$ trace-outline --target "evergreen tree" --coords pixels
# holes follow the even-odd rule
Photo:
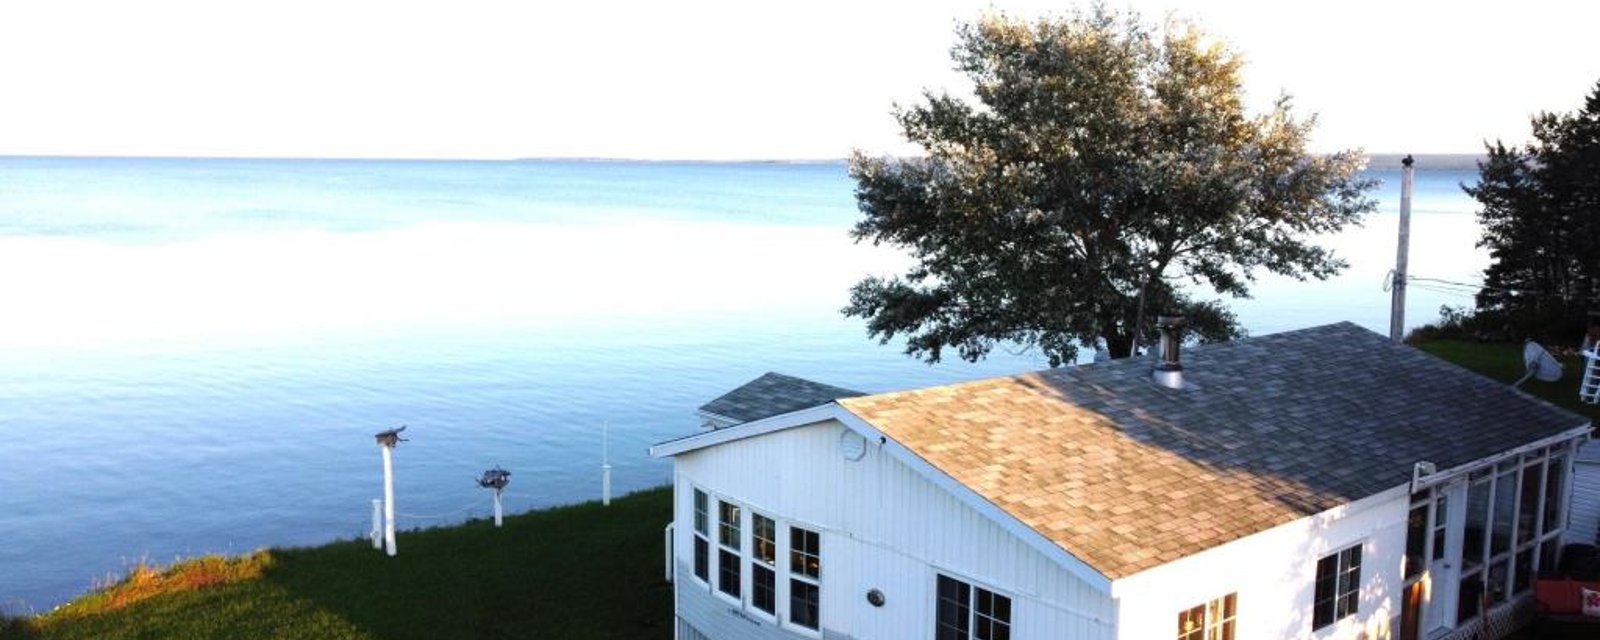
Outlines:
[[[1531,118],[1533,141],[1519,148],[1486,143],[1487,159],[1479,162],[1479,183],[1462,188],[1483,207],[1476,213],[1484,231],[1478,245],[1489,250],[1491,262],[1485,271],[1484,286],[1475,298],[1480,322],[1502,325],[1522,335],[1550,339],[1573,339],[1583,328],[1585,311],[1600,311],[1600,83],[1596,84],[1580,111],[1568,114],[1542,113]]]

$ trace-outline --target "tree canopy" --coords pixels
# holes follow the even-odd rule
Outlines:
[[[1478,163],[1480,178],[1476,185],[1463,187],[1482,207],[1477,214],[1483,230],[1478,246],[1489,249],[1491,263],[1485,270],[1484,285],[1476,297],[1478,323],[1506,327],[1525,336],[1545,338],[1574,338],[1583,328],[1585,311],[1600,311],[1600,198],[1600,82],[1596,83],[1580,111],[1573,113],[1541,113],[1531,118],[1532,141],[1520,147],[1508,147],[1502,142],[1486,143],[1487,158]]]
[[[999,342],[1039,347],[1053,366],[1073,361],[1080,347],[1103,347],[1119,358],[1154,340],[1154,313],[1182,313],[1202,341],[1226,340],[1242,334],[1234,317],[1220,302],[1198,300],[1178,285],[1184,282],[1235,297],[1247,296],[1258,269],[1299,278],[1327,278],[1345,264],[1309,237],[1339,231],[1376,207],[1366,193],[1375,183],[1355,176],[1365,159],[1356,151],[1314,156],[1305,149],[1315,118],[1297,119],[1286,95],[1261,115],[1245,113],[1238,55],[1189,24],[1171,22],[1158,26],[1100,8],[1029,22],[995,13],[959,27],[951,58],[972,83],[971,98],[926,91],[921,102],[894,112],[906,138],[926,154],[907,158],[851,156],[850,169],[862,218],[853,230],[854,239],[906,248],[918,264],[899,277],[869,277],[853,286],[845,315],[864,318],[870,335],[884,342],[903,335],[907,354],[938,362],[947,347],[969,360],[981,359]]]

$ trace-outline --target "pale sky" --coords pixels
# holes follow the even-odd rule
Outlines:
[[[664,1],[452,1],[276,0],[271,2],[19,0],[0,3],[0,154],[487,158],[588,157],[732,159],[844,157],[853,147],[872,152],[908,153],[889,114],[894,103],[915,101],[923,87],[963,87],[948,58],[955,24],[992,5],[1022,16],[1072,6],[1065,2],[952,0]],[[1360,147],[1372,152],[1478,152],[1484,139],[1526,140],[1528,115],[1541,110],[1574,111],[1600,78],[1600,2],[1581,0],[1259,2],[1214,0],[1137,0],[1128,4],[1155,21],[1170,11],[1198,22],[1245,55],[1248,99],[1259,108],[1284,91],[1294,96],[1298,114],[1320,114],[1313,146],[1318,151]]]

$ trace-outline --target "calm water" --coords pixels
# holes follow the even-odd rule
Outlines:
[[[373,433],[405,423],[412,439],[396,451],[397,499],[402,527],[425,526],[488,514],[489,497],[470,480],[494,464],[513,471],[506,504],[513,511],[598,497],[604,425],[619,493],[664,483],[671,467],[646,456],[647,445],[695,430],[694,408],[749,378],[772,369],[870,392],[1041,368],[1031,354],[998,353],[985,363],[926,366],[865,338],[859,323],[838,317],[848,286],[867,273],[894,273],[907,263],[894,251],[851,244],[845,233],[857,215],[842,164],[263,161],[0,158],[0,537],[0,610],[44,610],[136,562],[364,535],[382,479]],[[1352,263],[1339,279],[1308,284],[1266,277],[1235,309],[1253,333],[1346,319],[1386,332],[1389,299],[1381,284],[1393,262],[1399,174],[1382,172],[1382,211],[1365,226],[1326,240]],[[1410,270],[1417,275],[1472,282],[1485,263],[1469,201],[1455,186],[1473,173],[1418,172]],[[1440,304],[1470,305],[1466,296],[1412,290],[1408,324],[1432,321]]]

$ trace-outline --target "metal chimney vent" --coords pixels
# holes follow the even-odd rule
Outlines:
[[[1160,316],[1157,320],[1157,326],[1161,334],[1159,345],[1159,361],[1152,373],[1152,379],[1158,385],[1168,388],[1179,389],[1183,387],[1183,369],[1180,358],[1180,347],[1182,340],[1182,330],[1186,323],[1182,316]]]

